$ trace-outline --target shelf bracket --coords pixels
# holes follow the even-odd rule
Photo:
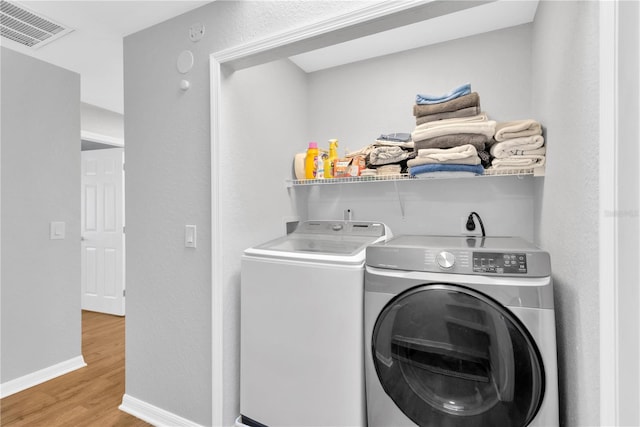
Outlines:
[[[403,201],[401,196],[399,190],[398,186],[397,181],[392,181],[394,182],[394,186],[398,200],[399,205],[401,213],[402,218],[404,219],[405,217],[405,211]]]

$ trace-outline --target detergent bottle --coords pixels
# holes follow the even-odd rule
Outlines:
[[[330,139],[329,142],[329,156],[324,161],[324,178],[334,178],[334,172],[335,162],[338,156],[337,154],[338,140],[336,139]]]
[[[317,165],[319,154],[316,142],[309,142],[309,144],[306,155],[305,160],[305,179],[315,179],[316,177]]]

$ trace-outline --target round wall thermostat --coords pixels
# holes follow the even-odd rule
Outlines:
[[[186,50],[181,52],[177,60],[177,68],[180,73],[184,74],[188,72],[192,69],[194,62],[194,57],[192,51]]]

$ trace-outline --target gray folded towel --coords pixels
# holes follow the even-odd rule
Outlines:
[[[473,92],[471,93],[449,101],[437,104],[423,105],[419,105],[415,104],[413,107],[413,112],[415,117],[419,117],[427,115],[455,111],[470,107],[480,107],[480,102],[478,92]]]
[[[414,142],[414,150],[417,150],[431,148],[448,148],[460,146],[467,144],[471,144],[479,151],[484,149],[486,144],[489,140],[488,136],[481,134],[453,134],[449,135],[445,135]]]
[[[382,147],[377,147],[372,150],[369,155],[369,163],[372,165],[383,165],[393,163],[397,163],[408,158],[409,157],[414,155],[414,153],[406,151],[399,147],[391,146],[380,146]]]
[[[420,125],[425,123],[437,121],[446,119],[467,117],[477,115],[481,112],[479,106],[471,106],[473,107],[464,108],[456,111],[431,114],[420,116],[416,118],[416,125]]]

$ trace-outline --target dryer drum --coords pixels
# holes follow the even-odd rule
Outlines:
[[[464,286],[448,284],[429,284],[413,288],[397,296],[385,306],[375,324],[371,343],[375,369],[384,390],[407,417],[420,426],[445,426],[460,427],[483,426],[527,426],[535,416],[544,396],[544,370],[542,359],[533,339],[520,321],[505,307],[488,296]]]

